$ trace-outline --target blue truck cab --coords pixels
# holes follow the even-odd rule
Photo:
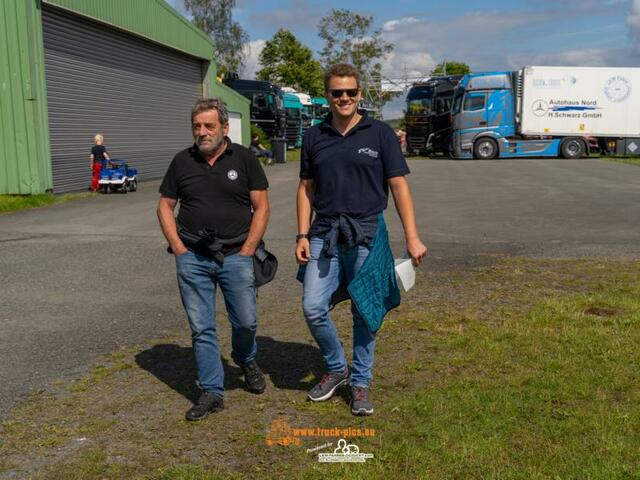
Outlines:
[[[288,147],[295,148],[301,147],[302,140],[303,120],[302,116],[303,110],[303,106],[298,96],[292,93],[284,93],[284,104],[286,115],[286,130],[285,135]]]
[[[312,97],[313,110],[313,114],[312,118],[311,125],[315,125],[321,123],[329,112],[330,108],[327,100],[323,97]]]
[[[456,88],[452,110],[452,153],[455,158],[468,159],[474,158],[481,159],[516,157],[557,157],[561,152],[561,145],[563,155],[574,158],[584,153],[584,146],[578,138],[567,139],[547,137],[527,138],[519,134],[519,118],[518,89],[521,84],[519,72],[503,71],[472,73],[464,76]]]

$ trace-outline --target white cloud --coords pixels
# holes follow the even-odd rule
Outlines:
[[[248,79],[254,79],[257,71],[261,69],[261,68],[258,62],[258,58],[266,43],[266,40],[254,40],[245,45],[244,50],[247,59],[246,64],[241,75],[241,78]]]
[[[631,35],[636,46],[640,41],[640,0],[633,0],[629,11],[626,18],[626,23],[629,29]]]
[[[571,66],[608,66],[613,64],[620,65],[621,52],[615,50],[600,48],[588,48],[586,49],[576,49],[556,52],[537,54],[529,54],[509,55],[507,58],[507,63],[506,67],[513,69],[520,68],[525,65]]]
[[[419,77],[429,73],[437,63],[434,59],[431,54],[423,51],[419,51],[396,48],[396,50],[387,56],[383,63],[384,75],[387,77],[397,78],[402,77]]]
[[[447,20],[438,21],[408,17],[388,21],[383,28],[383,37],[395,46],[394,51],[382,64],[386,75],[407,75],[411,76],[428,74],[436,64],[445,60],[469,62],[474,58],[476,68],[493,68],[502,63],[508,46],[504,44],[504,36],[523,25],[527,25],[545,18],[544,14],[534,14],[516,13],[509,15],[488,12],[470,13]]]
[[[387,32],[396,30],[400,26],[418,22],[419,20],[414,17],[403,17],[405,18],[396,19],[388,21],[384,23],[382,29]]]
[[[605,44],[614,42],[599,41],[598,46],[540,53],[540,48],[536,39],[556,34],[558,38],[557,49],[561,50],[564,30],[557,31],[558,11],[554,10],[496,12],[490,11],[466,14],[445,20],[418,19],[408,22],[401,19],[390,20],[383,29],[383,37],[395,45],[394,50],[383,63],[384,77],[396,79],[428,74],[435,65],[445,60],[467,62],[475,72],[497,69],[516,69],[526,65],[578,65],[601,66],[636,66],[640,60],[640,0],[632,0],[626,21],[636,47],[635,51],[615,41],[615,48],[605,48]],[[384,106],[385,119],[401,117],[405,94]],[[513,45],[520,37],[533,35],[526,43],[534,53],[513,53]],[[585,1],[567,0],[573,4],[582,3],[583,7],[580,11],[581,15],[593,14],[593,9],[602,8],[603,3]],[[607,38],[606,31],[614,29],[609,25],[598,28],[600,37]],[[612,5],[622,0],[608,0]]]

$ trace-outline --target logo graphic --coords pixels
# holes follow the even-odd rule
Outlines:
[[[293,435],[291,425],[284,419],[280,418],[273,421],[266,437],[266,443],[268,446],[279,445],[283,446],[296,445],[301,445],[301,439]]]
[[[566,75],[561,78],[533,78],[532,80],[533,86],[543,88],[554,88],[569,87],[574,85],[578,82],[575,76],[570,75]]]
[[[543,116],[548,112],[549,108],[549,106],[547,102],[543,100],[536,100],[533,104],[532,108],[534,115],[538,116],[539,117]]]
[[[312,427],[298,428],[292,427],[290,423],[286,418],[281,417],[273,420],[266,434],[265,442],[267,446],[272,447],[276,445],[285,446],[298,446],[302,444],[302,439],[309,438],[328,437],[333,439],[338,438],[365,437],[372,437],[376,435],[375,429],[368,428],[340,427],[325,428],[319,427]],[[334,443],[330,442],[306,451],[314,451],[331,446]]]
[[[344,462],[351,463],[365,463],[367,459],[373,458],[373,454],[369,453],[359,453],[359,447],[355,444],[347,444],[346,439],[340,439],[333,453],[318,453],[318,461],[322,463],[340,463]]]
[[[329,447],[333,444],[329,442],[326,442],[325,444],[319,445],[315,447],[307,448],[306,452],[309,453],[315,452]]]
[[[361,148],[358,150],[358,154],[365,154],[373,158],[378,158],[379,153],[369,148]]]
[[[616,103],[625,101],[629,96],[631,92],[631,84],[629,80],[622,76],[617,75],[608,79],[604,87],[604,92],[608,99],[613,102]]]
[[[569,105],[554,105],[550,106],[545,100],[540,100],[533,101],[532,110],[535,115],[539,117],[545,116],[549,112],[579,112],[594,111],[599,109],[598,107],[586,105],[578,105],[576,101],[569,101],[564,103],[570,102],[575,104]]]
[[[233,181],[237,179],[238,178],[238,174],[237,171],[232,169],[227,172],[227,177],[231,180]]]

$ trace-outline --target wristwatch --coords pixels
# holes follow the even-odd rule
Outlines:
[[[296,238],[296,242],[297,242],[302,239],[308,239],[309,237],[309,235],[307,234],[301,233],[303,234],[297,234],[295,238]]]

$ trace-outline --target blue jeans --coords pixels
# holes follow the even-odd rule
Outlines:
[[[253,258],[236,254],[225,257],[224,264],[220,265],[213,260],[190,252],[176,257],[177,278],[182,301],[192,331],[192,344],[196,361],[199,381],[203,390],[222,396],[224,392],[224,372],[221,360],[216,328],[216,289],[218,284],[223,294],[228,315],[232,328],[232,357],[236,364],[243,366],[255,360],[257,350],[256,339],[257,320],[256,315],[256,291],[254,280]]]
[[[338,287],[342,278],[348,283],[353,279],[369,253],[369,248],[361,245],[348,249],[342,245],[338,245],[338,250],[335,256],[329,258],[322,253],[323,239],[315,237],[311,239],[311,256],[306,268],[303,289],[303,311],[310,330],[320,349],[329,373],[343,372],[347,365],[344,350],[338,334],[330,316],[330,303],[332,294]],[[372,377],[372,370],[374,359],[375,335],[371,334],[364,320],[352,303],[353,327],[353,359],[350,385],[355,386],[368,387]]]

